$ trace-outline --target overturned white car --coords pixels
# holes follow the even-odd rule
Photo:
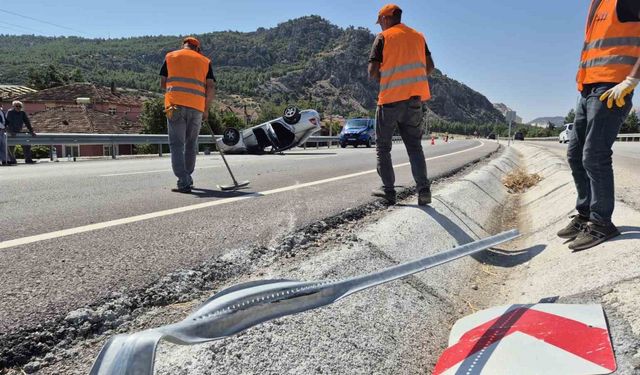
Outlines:
[[[234,128],[228,128],[224,131],[222,140],[217,143],[224,153],[241,153],[262,154],[268,152],[281,152],[304,144],[310,136],[320,130],[320,117],[317,111],[313,110],[306,110],[300,111],[297,107],[291,106],[286,108],[282,117],[270,121],[247,129],[241,130]]]

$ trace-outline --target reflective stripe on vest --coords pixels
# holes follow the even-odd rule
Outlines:
[[[598,67],[612,65],[628,65],[633,66],[638,62],[638,57],[630,56],[608,56],[606,57],[596,58],[583,62],[580,67],[584,69],[587,68]]]
[[[630,74],[640,55],[640,23],[635,22],[621,23],[617,15],[617,0],[592,0],[585,35],[585,41],[577,76],[578,89],[582,90],[585,84],[602,83],[620,83]]]
[[[380,93],[378,99],[378,105],[387,104],[402,101],[418,96],[424,101],[429,100],[431,96],[428,82],[425,44],[425,39],[420,33],[401,23],[381,32],[384,39],[383,57],[380,69]]]
[[[428,77],[425,75],[423,76],[413,77],[392,81],[386,84],[382,84],[379,89],[382,90],[382,91],[398,87],[415,83],[420,82],[428,81]]]
[[[167,92],[180,92],[187,93],[203,97],[207,98],[206,97],[206,93],[198,90],[187,88],[180,87],[176,87],[172,86],[173,87],[167,87]]]
[[[206,82],[199,80],[190,78],[180,77],[171,77],[167,79],[167,83],[178,82],[195,84],[204,87],[206,87]]]
[[[621,37],[617,38],[602,39],[586,44],[583,51],[587,51],[592,49],[596,49],[612,47],[628,46],[635,47],[640,47],[640,37]]]
[[[188,49],[184,49],[168,53],[166,57],[168,76],[166,80],[167,86],[165,94],[165,108],[176,105],[192,108],[204,112],[206,105],[206,78],[210,64],[210,60],[199,53]]]
[[[417,63],[408,64],[396,67],[386,71],[381,72],[381,78],[385,78],[390,76],[394,74],[403,72],[420,68],[422,68],[426,69],[426,64],[421,62],[415,62]]]

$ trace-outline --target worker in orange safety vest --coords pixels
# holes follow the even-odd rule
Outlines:
[[[401,23],[402,9],[394,4],[387,4],[379,10],[377,23],[381,25],[382,31],[374,41],[368,65],[369,76],[380,84],[376,117],[376,133],[377,169],[382,181],[382,187],[373,191],[372,195],[383,198],[393,205],[396,201],[395,178],[391,156],[392,138],[397,126],[407,150],[418,195],[418,204],[423,206],[431,203],[430,183],[427,177],[427,168],[421,141],[424,133],[423,124],[423,103],[431,98],[428,76],[435,68],[425,37],[419,32]]]
[[[168,53],[161,69],[161,86],[165,91],[165,111],[167,118],[170,152],[173,172],[178,179],[176,188],[171,191],[182,193],[190,193],[193,186],[193,180],[192,175],[194,171],[198,149],[198,137],[202,123],[208,119],[209,107],[215,96],[215,78],[210,60],[201,54],[201,48],[199,40],[193,37],[188,37],[183,40],[182,49]]]
[[[577,191],[576,213],[569,224],[558,232],[559,237],[571,240],[569,248],[575,251],[588,249],[621,234],[612,221],[615,199],[612,159],[612,148],[622,124],[632,109],[633,92],[640,80],[640,0],[592,0],[587,21],[584,44],[577,79],[577,83],[581,96],[576,112],[573,134],[568,147],[568,158]]]

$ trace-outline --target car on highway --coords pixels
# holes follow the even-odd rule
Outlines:
[[[524,134],[522,132],[518,131],[519,132],[516,132],[514,136],[514,140],[517,140],[524,141]]]
[[[561,143],[568,143],[574,135],[573,134],[574,123],[570,123],[569,124],[565,124],[565,128],[560,134],[558,139],[560,144]]]
[[[290,106],[285,109],[282,117],[272,120],[250,128],[242,130],[235,128],[227,128],[223,133],[222,139],[217,143],[224,153],[242,153],[259,154],[281,152],[302,145],[315,133],[320,130],[321,125],[319,112],[311,109],[301,110],[294,106]]]
[[[342,148],[346,148],[349,145],[356,147],[360,145],[364,145],[369,148],[376,143],[375,123],[375,119],[365,118],[355,118],[353,119],[348,119],[339,135],[339,142]]]
[[[495,133],[491,133],[485,138],[489,139],[494,140],[496,139],[496,137]]]

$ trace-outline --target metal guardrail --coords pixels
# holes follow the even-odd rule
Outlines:
[[[36,137],[32,136],[27,133],[19,133],[14,136],[8,136],[7,142],[9,146],[22,145],[41,145],[45,146],[64,145],[109,145],[113,146],[126,144],[139,145],[147,144],[160,145],[165,145],[169,144],[168,135],[164,134],[94,134],[72,133],[39,133]],[[339,144],[339,136],[312,136],[301,146],[306,148],[308,144],[315,144],[315,147],[319,148],[321,144],[325,144],[328,148]],[[198,144],[214,144],[213,139],[211,135],[200,135],[198,139]],[[392,138],[394,142],[402,141],[401,137],[397,136]],[[215,135],[216,139],[221,139],[223,135]]]
[[[181,322],[132,334],[118,335],[111,338],[101,350],[91,370],[90,375],[152,375],[154,371],[154,362],[157,345],[163,339],[169,342],[180,345],[192,345],[204,343],[230,336],[267,321],[286,316],[327,306],[352,294],[418,273],[434,267],[477,253],[501,243],[517,238],[520,234],[516,229],[467,244],[421,259],[391,267],[381,271],[338,281],[303,282],[290,280],[274,280],[256,281],[234,286],[218,293],[208,300]]]
[[[640,142],[640,134],[638,133],[633,133],[629,134],[619,134],[617,137],[616,141],[623,142]],[[560,139],[557,137],[539,137],[537,138],[525,138],[525,141],[556,141],[556,142]],[[503,140],[507,140],[507,138],[500,137],[502,138],[499,139]]]
[[[168,135],[164,134],[95,134],[73,133],[39,133],[36,137],[32,136],[27,133],[19,133],[14,136],[8,136],[8,145],[15,145],[27,144],[36,145],[87,145],[114,144],[118,145],[125,144],[169,144]],[[339,136],[311,136],[306,143],[314,143],[339,142]],[[213,144],[212,135],[200,135],[197,141],[201,144]],[[215,135],[216,139],[221,139],[223,135]],[[393,137],[399,139],[401,137]]]
[[[168,135],[164,134],[96,134],[62,133],[40,133],[34,137],[24,133],[20,133],[13,136],[8,136],[8,145],[20,145],[24,144],[39,145],[111,145],[134,144],[169,144]],[[200,135],[198,141],[200,144],[209,144],[213,143],[211,135]],[[223,136],[215,136],[220,139]]]

